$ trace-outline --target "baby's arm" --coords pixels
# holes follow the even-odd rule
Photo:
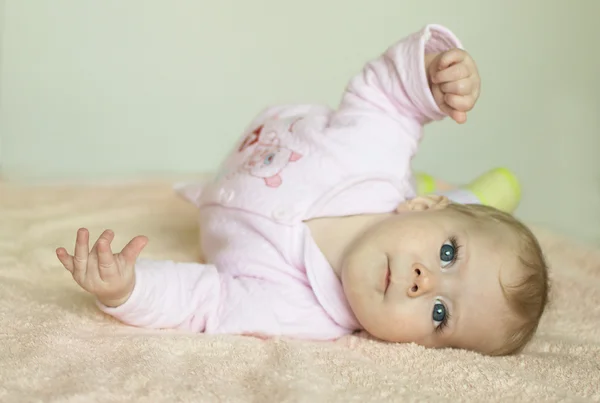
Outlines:
[[[134,268],[136,281],[130,297],[122,304],[117,306],[107,306],[98,298],[97,305],[102,311],[129,325],[146,328],[162,328],[181,329],[196,332],[209,331],[216,326],[222,292],[222,280],[214,266],[197,263],[188,263],[169,261],[158,261],[146,259],[138,259]]]
[[[220,286],[219,275],[214,267],[195,263],[177,263],[169,261],[157,261],[138,259],[139,254],[148,241],[145,237],[136,237],[129,242],[120,253],[113,254],[110,246],[115,234],[108,230],[103,232],[89,252],[89,232],[83,228],[78,231],[74,255],[70,256],[64,248],[57,249],[57,256],[67,270],[71,272],[75,281],[85,290],[95,296],[100,309],[129,325],[152,328],[183,328],[195,331],[204,331],[210,319],[214,317],[217,310]]]
[[[123,305],[113,308],[98,304],[101,310],[127,324],[147,328],[169,328],[213,334],[239,334],[261,336],[285,335],[299,338],[330,339],[338,337],[348,332],[335,324],[323,310],[309,287],[274,282],[255,277],[236,276],[218,271],[214,265],[165,261],[153,261],[140,259],[136,264],[136,285],[130,297]]]
[[[72,273],[75,280],[83,289],[95,295],[102,311],[129,325],[148,328],[175,328],[196,332],[265,335],[287,335],[300,338],[329,339],[341,336],[349,331],[340,327],[326,314],[309,287],[295,282],[275,282],[253,277],[235,276],[217,271],[215,266],[196,263],[179,263],[171,261],[155,261],[136,258],[147,241],[145,237],[136,237],[119,253],[113,255],[109,247],[114,235],[111,231],[105,231],[88,254],[87,249],[89,235],[86,229],[81,229],[78,233],[74,257],[70,256],[63,247],[56,252],[64,266]]]
[[[362,71],[351,80],[343,97],[339,110],[339,115],[350,114],[381,113],[400,121],[413,121],[418,127],[432,120],[439,120],[448,114],[459,123],[466,120],[466,112],[472,108],[479,94],[479,76],[475,65],[468,53],[461,49],[461,44],[457,37],[447,29],[438,25],[428,25],[422,30],[413,34],[391,46],[383,55],[367,64]]]

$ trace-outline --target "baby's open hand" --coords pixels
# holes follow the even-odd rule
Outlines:
[[[438,54],[426,55],[425,59],[427,74],[433,96],[440,109],[458,123],[465,123],[467,119],[467,112],[473,108],[480,94],[480,78],[476,64],[469,54],[463,50],[457,48]]]
[[[66,269],[71,273],[74,279],[83,289],[97,297],[100,302],[107,306],[115,307],[120,305],[126,301],[132,293],[135,283],[134,265],[140,253],[147,243],[147,238],[143,236],[134,237],[123,249],[120,253],[113,254],[110,244],[114,238],[114,233],[109,230],[104,231],[93,246],[90,252],[89,247],[89,233],[86,228],[78,229],[74,255],[69,255],[65,248],[57,248],[56,253],[58,258]]]

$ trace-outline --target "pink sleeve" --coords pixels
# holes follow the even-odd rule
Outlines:
[[[129,325],[150,328],[174,328],[196,332],[263,335],[287,335],[300,338],[329,339],[339,337],[349,332],[335,323],[323,309],[310,288],[300,283],[281,284],[253,277],[237,276],[218,272],[215,266],[195,263],[178,263],[170,261],[153,261],[140,259],[136,267],[136,285],[130,299],[119,307],[110,308],[98,303],[99,308],[104,312]]]
[[[148,328],[179,328],[201,333],[215,321],[219,303],[220,285],[220,278],[219,274],[214,266],[195,263],[178,263],[171,261],[158,261],[139,259],[136,265],[136,284],[131,296],[123,305],[115,308],[107,307],[97,301],[98,307],[104,312],[129,325]]]
[[[427,25],[423,29],[392,45],[383,55],[367,64],[362,71],[352,79],[347,87],[338,110],[344,115],[357,113],[372,112],[383,113],[389,116],[413,119],[421,125],[431,121],[442,119],[445,115],[436,104],[430,91],[424,64],[424,53],[438,53],[454,48],[462,48],[461,44],[455,35],[447,29],[439,25]]]

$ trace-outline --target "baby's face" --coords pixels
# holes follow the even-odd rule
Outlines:
[[[489,352],[503,345],[506,338],[506,319],[511,314],[500,284],[509,284],[516,275],[518,268],[516,254],[510,250],[517,244],[509,230],[494,224],[484,224],[451,209],[442,207],[438,209],[400,213],[376,225],[360,237],[350,248],[344,259],[341,275],[343,286],[350,305],[358,320],[367,332],[380,339],[395,342],[412,342],[429,347],[450,347]]]

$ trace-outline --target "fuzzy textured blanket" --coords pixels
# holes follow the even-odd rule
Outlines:
[[[72,251],[77,228],[88,227],[94,240],[105,227],[115,230],[114,248],[120,250],[131,237],[142,233],[151,239],[142,256],[159,259],[199,260],[196,209],[176,196],[167,181],[117,185],[71,186],[23,186],[0,184],[0,402],[240,402],[465,401],[600,401],[600,252],[536,229],[549,259],[553,284],[551,303],[536,338],[520,356],[493,358],[463,351],[425,349],[415,345],[393,345],[351,335],[335,342],[311,342],[231,336],[210,336],[165,330],[155,331],[125,326],[97,311],[92,298],[79,289],[55,257],[55,249],[61,245]]]

